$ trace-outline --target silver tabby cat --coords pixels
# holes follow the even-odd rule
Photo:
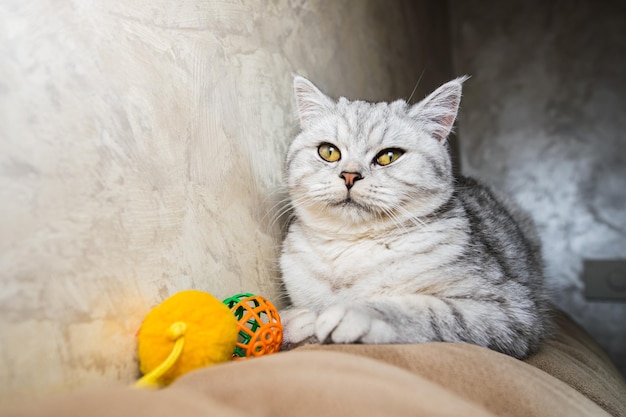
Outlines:
[[[329,98],[307,79],[297,76],[293,80],[302,132],[292,141],[286,160],[287,185],[295,219],[290,225],[284,244],[281,259],[282,278],[293,307],[282,312],[285,346],[318,340],[322,343],[415,343],[431,341],[465,342],[487,347],[523,359],[536,350],[549,331],[548,302],[544,293],[539,240],[529,218],[486,187],[469,178],[454,178],[446,140],[457,115],[464,78],[458,78],[443,85],[419,103],[410,106],[404,101],[373,103]]]

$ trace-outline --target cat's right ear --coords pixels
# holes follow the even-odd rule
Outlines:
[[[293,83],[299,117],[300,119],[300,124],[303,129],[308,127],[315,118],[332,109],[334,102],[317,88],[312,82],[301,76],[295,75]]]

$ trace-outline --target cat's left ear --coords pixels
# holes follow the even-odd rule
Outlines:
[[[425,123],[427,129],[437,140],[441,141],[447,138],[452,128],[457,115],[462,93],[462,84],[470,77],[464,76],[448,82],[444,84],[420,102],[412,106],[408,112],[409,116]]]
[[[300,124],[303,129],[309,126],[312,121],[317,117],[330,110],[334,104],[333,100],[320,91],[311,81],[295,74],[293,83],[299,117],[300,119]]]

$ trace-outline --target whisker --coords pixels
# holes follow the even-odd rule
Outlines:
[[[407,104],[410,104],[410,102],[414,95],[421,80],[424,74],[425,70],[426,69],[423,69],[408,99],[406,100]]]

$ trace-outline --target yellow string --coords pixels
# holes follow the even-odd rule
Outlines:
[[[137,381],[133,386],[136,388],[156,388],[160,386],[159,379],[164,374],[175,364],[183,350],[184,342],[184,335],[187,329],[186,323],[182,322],[175,322],[170,326],[166,332],[166,336],[171,340],[175,341],[172,351],[165,361],[157,367]]]

